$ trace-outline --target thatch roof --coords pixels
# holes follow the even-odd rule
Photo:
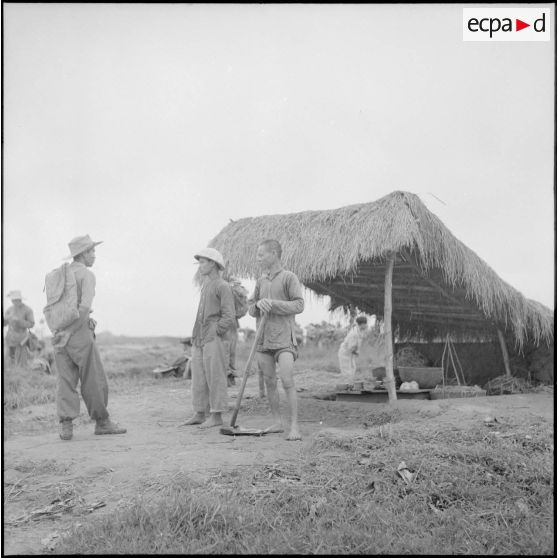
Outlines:
[[[510,340],[521,346],[525,343],[552,342],[554,327],[553,313],[540,303],[528,299],[504,281],[479,257],[456,238],[416,195],[399,190],[374,202],[347,206],[339,209],[245,218],[229,223],[209,244],[223,253],[231,273],[244,277],[257,278],[260,273],[255,258],[257,246],[265,238],[276,238],[283,247],[283,262],[286,268],[296,273],[304,285],[319,294],[331,296],[331,308],[353,306],[366,313],[383,314],[385,259],[390,252],[395,252],[396,260],[393,276],[393,323],[400,336],[417,336],[430,338],[450,333],[456,336],[487,338],[494,335],[497,327],[501,328]]]

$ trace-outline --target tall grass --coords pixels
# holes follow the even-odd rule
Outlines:
[[[108,378],[111,393],[128,392],[132,388],[140,388],[145,385],[150,385],[158,382],[151,372],[158,364],[171,362],[184,352],[178,343],[171,345],[157,344],[151,345],[138,343],[137,348],[131,348],[129,344],[121,347],[111,342],[107,346],[103,343],[98,344],[104,368]],[[53,374],[49,375],[37,370],[32,370],[22,367],[5,367],[3,376],[4,410],[11,410],[19,409],[31,405],[51,403],[55,401],[57,380],[56,367],[53,367]]]
[[[56,377],[52,375],[48,375],[40,371],[32,370],[22,367],[12,367],[10,368],[5,368],[3,374],[3,401],[4,409],[9,410],[18,409],[29,405],[50,403],[55,400],[56,388]]]
[[[506,439],[488,435],[482,425],[473,429],[436,426],[436,432],[416,424],[393,424],[369,430],[361,436],[322,433],[296,463],[262,464],[221,473],[202,484],[193,484],[185,474],[167,480],[155,494],[146,490],[126,507],[71,532],[57,548],[57,553],[209,553],[268,554],[272,553],[471,554],[552,554],[554,533],[553,512],[553,454],[551,425],[515,425]],[[409,485],[395,471],[402,460],[416,476]]]

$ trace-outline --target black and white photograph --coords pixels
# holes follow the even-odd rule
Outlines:
[[[553,555],[555,551],[556,277],[556,3],[403,3],[355,4],[6,2],[2,2],[2,402],[2,555],[234,554]]]

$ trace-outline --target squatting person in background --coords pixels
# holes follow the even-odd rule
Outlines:
[[[356,327],[351,328],[344,340],[341,344],[338,353],[339,363],[343,381],[350,383],[354,383],[357,370],[357,359],[361,345],[367,334],[367,318],[363,316],[356,317]]]
[[[250,315],[257,318],[258,323],[264,313],[268,316],[257,348],[259,365],[263,372],[274,423],[266,432],[284,432],[280,413],[276,366],[279,365],[279,376],[285,390],[290,412],[290,429],[286,440],[301,440],[298,424],[297,413],[297,398],[293,375],[294,363],[298,355],[295,328],[295,315],[301,313],[304,308],[301,284],[295,274],[284,269],[281,262],[282,249],[278,240],[264,240],[258,247],[256,258],[264,273],[257,281],[254,293],[250,300],[249,309]]]
[[[95,291],[96,281],[95,276],[90,269],[95,261],[95,246],[102,242],[93,242],[89,235],[75,237],[69,242],[70,256],[73,260],[70,264],[70,269],[74,274],[76,280],[79,317],[67,327],[54,335],[52,340],[55,353],[55,361],[58,373],[57,410],[60,422],[60,439],[69,440],[73,437],[73,419],[79,416],[79,396],[77,390],[78,380],[81,384],[81,394],[88,410],[90,417],[96,421],[94,434],[123,434],[127,430],[110,421],[108,410],[108,383],[95,340],[94,330],[95,322],[90,317]]]
[[[25,367],[28,361],[30,355],[27,344],[29,336],[28,329],[34,327],[34,316],[31,308],[22,302],[22,293],[18,291],[11,291],[7,296],[12,300],[12,305],[6,311],[3,317],[3,326],[8,325],[5,340],[9,356],[9,366]]]
[[[235,313],[233,296],[230,286],[221,276],[224,265],[223,257],[216,249],[206,248],[194,255],[199,264],[199,272],[204,279],[197,313],[192,335],[192,402],[194,415],[183,424],[186,425],[199,424],[201,429],[223,425],[222,415],[227,409],[227,377],[228,355],[226,345],[228,333],[235,322]]]

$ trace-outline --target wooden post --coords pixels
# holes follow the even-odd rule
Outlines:
[[[387,388],[389,403],[395,403],[397,400],[393,367],[393,349],[392,326],[392,282],[393,270],[395,259],[395,254],[391,253],[388,257],[386,265],[384,297],[384,323],[385,345],[385,362],[386,376],[384,382]]]
[[[511,370],[509,361],[509,357],[503,333],[500,328],[497,328],[497,331],[502,353],[506,374],[507,377],[511,377]]]

